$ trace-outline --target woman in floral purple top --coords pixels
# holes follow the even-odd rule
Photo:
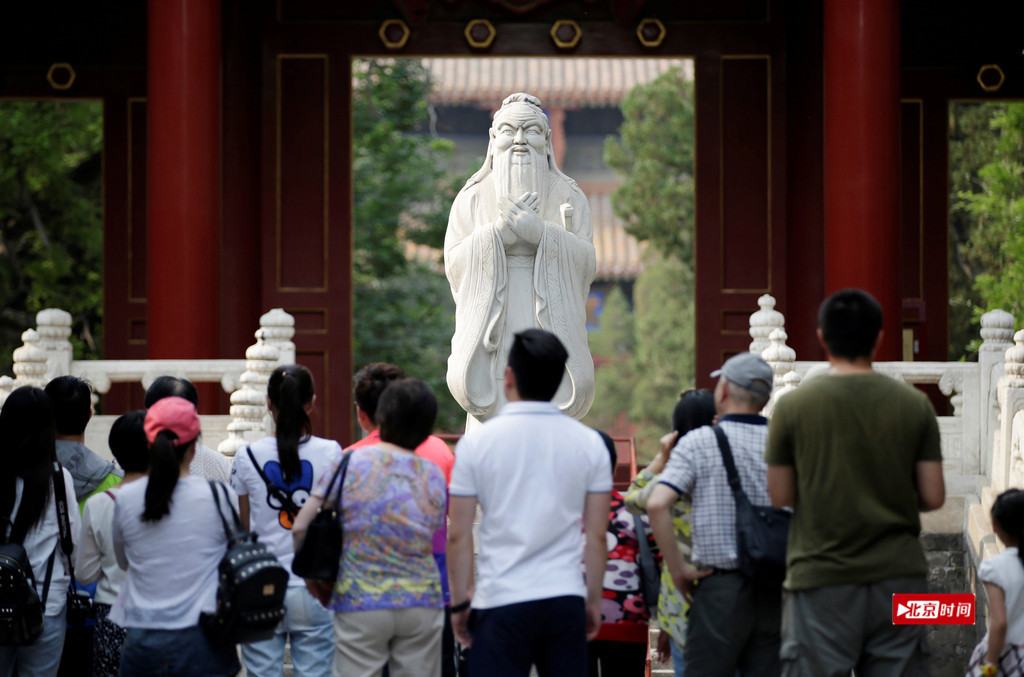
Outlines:
[[[326,606],[334,612],[335,653],[333,675],[379,675],[387,663],[392,677],[440,675],[441,636],[443,625],[443,602],[439,571],[432,554],[432,536],[445,520],[446,480],[438,465],[414,455],[413,450],[432,432],[437,412],[437,399],[425,384],[413,378],[393,382],[380,397],[376,417],[382,442],[353,451],[345,474],[341,499],[344,542],[338,577]],[[293,535],[299,543],[308,524],[327,495],[336,495],[338,486],[327,487],[342,456],[338,453],[294,522]]]

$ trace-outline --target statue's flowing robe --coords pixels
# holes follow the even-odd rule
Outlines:
[[[563,342],[569,354],[562,386],[553,401],[568,415],[581,419],[589,409],[594,397],[594,370],[586,333],[586,302],[596,269],[590,213],[586,198],[576,184],[549,173],[540,215],[545,226],[534,256],[507,255],[498,231],[500,217],[490,175],[466,185],[453,202],[444,247],[446,273],[456,302],[456,326],[446,380],[454,397],[469,414],[483,420],[493,415],[503,398],[498,389],[515,332],[535,326],[552,332]],[[560,211],[563,203],[573,207],[571,230],[565,229]]]

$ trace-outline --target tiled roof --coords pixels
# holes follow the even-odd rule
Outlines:
[[[423,59],[424,66],[431,72],[436,84],[431,99],[436,104],[456,105],[461,104],[496,106],[510,93],[523,91],[539,97],[546,108],[558,106],[579,107],[619,104],[633,86],[650,81],[673,66],[681,67],[692,79],[692,61],[687,59],[641,58],[590,58],[517,57],[509,58],[448,57]]]

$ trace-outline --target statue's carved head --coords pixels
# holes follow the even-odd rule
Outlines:
[[[533,147],[540,154],[546,153],[551,137],[551,132],[547,117],[543,111],[540,99],[532,95],[524,93],[515,93],[505,98],[500,109],[495,113],[490,132],[490,136],[497,153],[503,153],[511,148],[526,145]]]

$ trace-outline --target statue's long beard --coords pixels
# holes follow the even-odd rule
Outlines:
[[[544,196],[543,185],[543,177],[545,173],[545,167],[541,164],[545,158],[532,147],[528,147],[528,153],[516,153],[509,150],[495,157],[493,161],[493,186],[498,200],[504,197],[510,197],[514,200],[518,199],[525,193],[536,192],[543,201]]]

